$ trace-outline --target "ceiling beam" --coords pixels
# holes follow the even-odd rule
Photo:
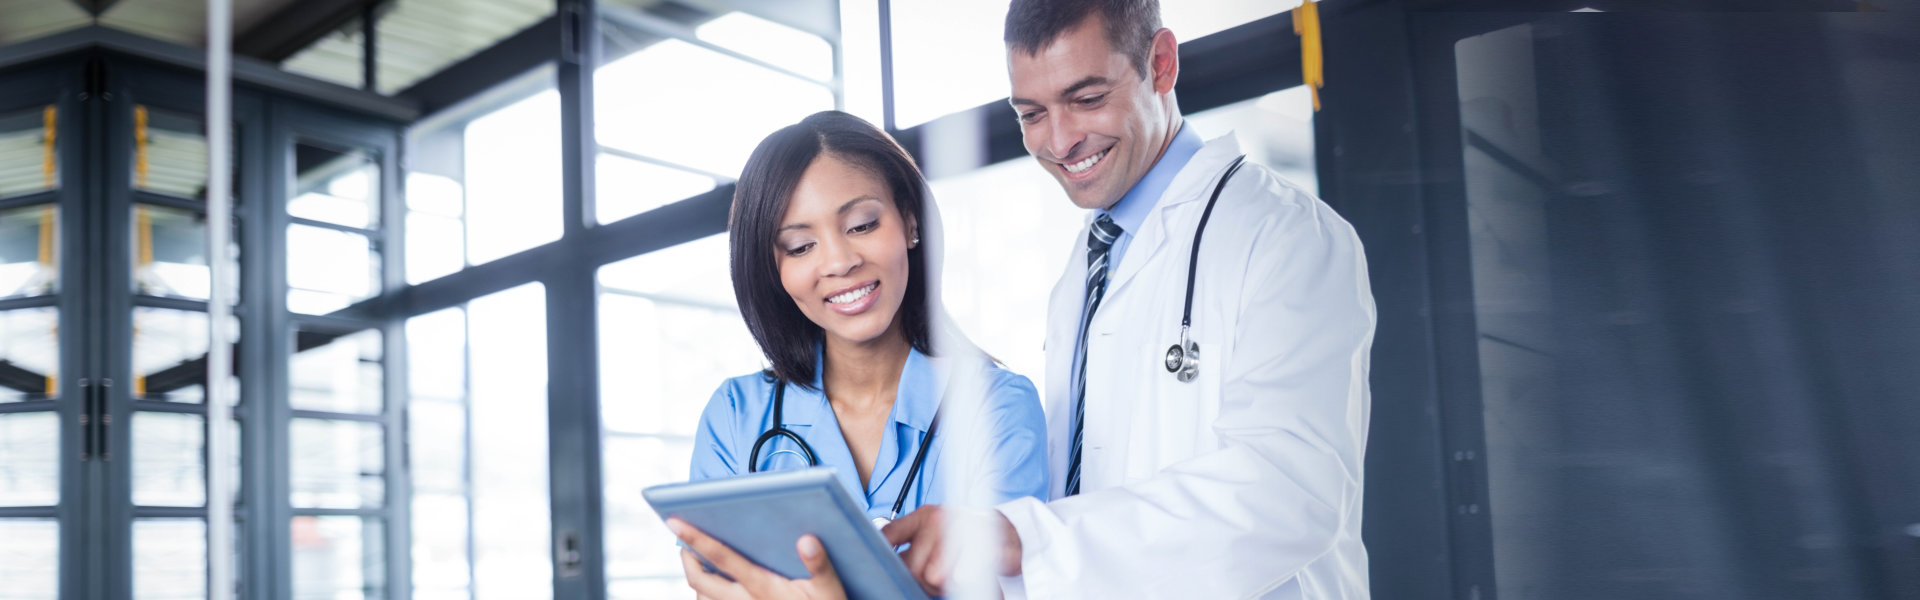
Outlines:
[[[382,0],[302,0],[292,3],[247,30],[237,34],[232,48],[235,53],[277,64],[362,15],[370,4],[379,4]],[[92,2],[115,0],[82,0]]]
[[[72,0],[74,3],[94,17],[98,17],[102,15],[119,2],[117,0]]]

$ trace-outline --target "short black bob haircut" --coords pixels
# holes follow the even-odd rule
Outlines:
[[[830,155],[884,180],[902,217],[926,226],[923,209],[928,194],[925,180],[912,157],[890,136],[862,119],[841,111],[822,111],[771,134],[756,147],[737,181],[729,218],[730,271],[735,295],[747,326],[771,364],[769,376],[811,390],[819,344],[823,342],[824,330],[805,316],[782,286],[777,261],[776,234],[802,175],[819,156]],[[909,278],[899,318],[909,345],[924,354],[932,355],[931,320],[923,243],[908,249]]]
[[[1047,48],[1065,32],[1076,27],[1093,15],[1101,15],[1105,28],[1105,37],[1111,48],[1127,57],[1143,78],[1148,75],[1152,38],[1161,27],[1161,12],[1158,0],[1012,0],[1004,24],[1004,41],[1011,50],[1033,55]]]

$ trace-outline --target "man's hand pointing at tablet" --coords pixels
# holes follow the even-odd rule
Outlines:
[[[725,544],[677,518],[666,520],[667,527],[693,551],[682,550],[681,554],[688,583],[704,600],[846,600],[846,592],[818,539],[811,535],[801,537],[796,545],[796,551],[811,574],[811,578],[792,580],[752,563]],[[695,552],[735,579],[731,580],[719,574],[708,572],[701,564]]]

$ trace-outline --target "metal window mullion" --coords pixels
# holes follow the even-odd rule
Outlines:
[[[379,248],[381,244],[377,230],[337,224],[329,222],[300,217],[290,217],[288,222],[292,225],[299,225],[358,235],[367,238],[374,248]]]
[[[554,598],[601,600],[606,596],[603,551],[603,492],[601,484],[597,361],[591,360],[597,351],[593,265],[565,255],[541,278],[545,286],[547,331],[549,482]],[[597,0],[557,0],[557,14],[562,17],[563,39],[556,83],[561,100],[564,231],[561,248],[577,249],[595,217],[594,69],[600,64],[599,6]],[[559,549],[563,539],[571,539],[578,563],[570,568]]]
[[[734,182],[735,178],[731,176],[715,173],[667,160],[609,145],[599,145],[597,149],[601,152],[628,159],[704,176],[715,180],[717,184]]]
[[[241,356],[268,357],[277,340],[287,339],[271,324],[285,299],[275,302],[274,274],[284,263],[284,254],[273,253],[273,239],[284,239],[284,232],[269,225],[270,215],[280,210],[268,199],[279,197],[268,191],[278,169],[268,134],[265,124],[265,108],[256,99],[242,96],[236,103],[239,138],[237,157],[241,177],[235,214],[241,223],[254,225],[240,228],[241,255],[258,258],[242,261],[240,316],[243,324],[240,337]],[[243,591],[247,598],[265,597],[275,585],[279,565],[285,562],[287,553],[273,543],[278,527],[272,507],[285,501],[285,496],[276,495],[274,480],[280,469],[272,451],[280,438],[273,435],[274,398],[272,381],[282,375],[271,360],[242,360],[239,364],[242,402],[240,406],[242,490],[241,520]]]

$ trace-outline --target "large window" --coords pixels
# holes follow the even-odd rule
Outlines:
[[[755,145],[768,134],[814,112],[836,108],[833,48],[826,39],[745,13],[735,12],[714,16],[686,29],[664,18],[608,6],[604,29],[606,63],[596,71],[596,137],[600,147],[596,219],[607,224],[708,190],[736,179]],[[675,85],[674,93],[660,93],[662,84]]]
[[[736,305],[727,271],[726,235],[718,235],[610,264],[600,269],[600,369],[601,375],[608,580],[610,598],[635,599],[687,595],[675,541],[637,492],[647,486],[682,481],[688,477],[693,437],[707,400],[726,378],[757,372],[765,367],[761,352],[748,333]]]
[[[464,306],[414,317],[405,325],[409,348],[409,440],[412,451],[412,580],[416,598],[479,598],[534,599],[551,596],[548,460],[546,337],[544,287],[529,284],[473,300]]]

